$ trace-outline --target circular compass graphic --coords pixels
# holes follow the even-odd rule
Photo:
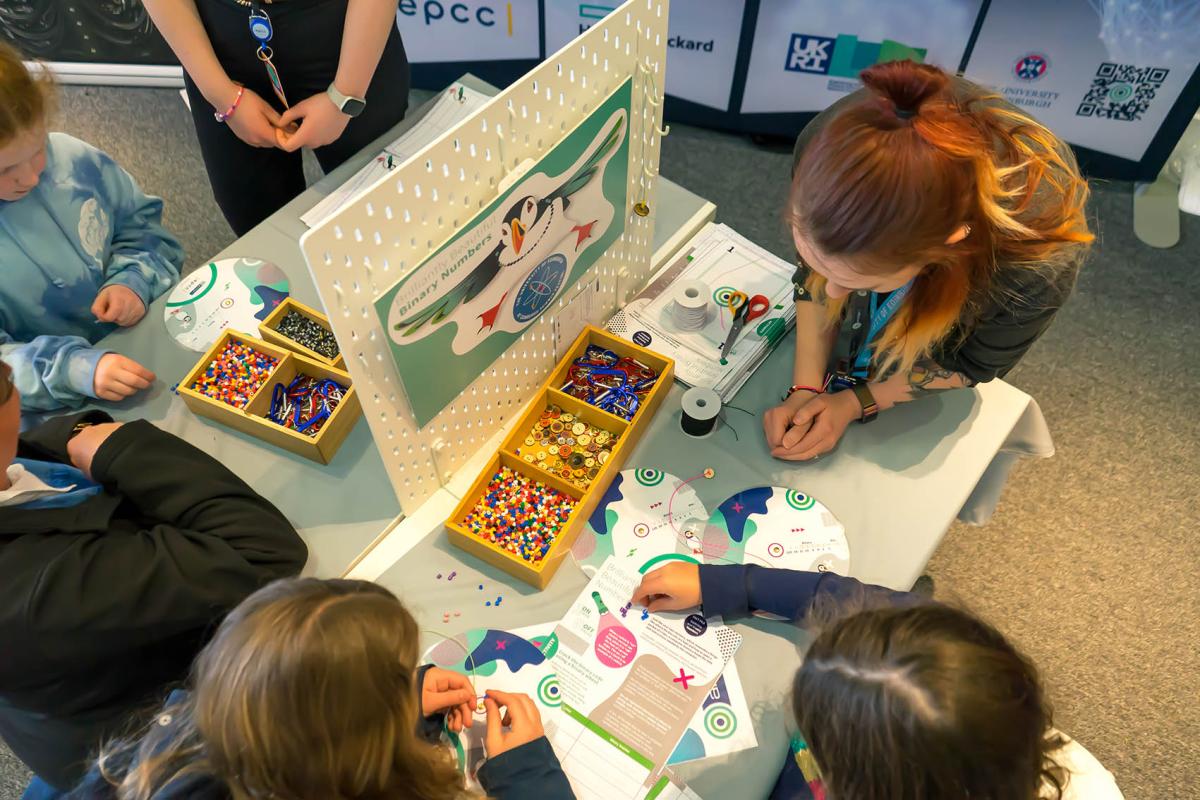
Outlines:
[[[557,295],[564,281],[567,271],[567,262],[564,256],[556,253],[547,258],[534,268],[516,293],[513,306],[513,318],[520,323],[526,323],[543,313]]]

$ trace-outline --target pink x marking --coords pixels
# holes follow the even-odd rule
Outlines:
[[[496,648],[498,651],[502,650],[506,650],[507,645],[508,643],[506,639],[499,639],[496,643]]]
[[[696,679],[694,675],[687,675],[682,668],[679,671],[680,678],[673,678],[673,682],[681,683],[684,690],[688,690],[688,681]]]

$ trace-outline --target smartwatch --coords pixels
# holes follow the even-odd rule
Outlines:
[[[856,383],[852,389],[862,408],[862,415],[859,421],[865,424],[875,419],[878,413],[878,405],[871,392],[867,383]]]
[[[345,114],[353,118],[359,116],[366,107],[366,100],[346,95],[342,93],[331,83],[327,88],[326,93],[340,111]]]

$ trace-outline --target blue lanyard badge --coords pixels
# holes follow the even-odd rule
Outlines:
[[[866,378],[868,374],[875,339],[898,309],[914,284],[912,279],[905,285],[894,291],[882,305],[878,305],[878,293],[872,293],[870,302],[871,306],[871,322],[863,345],[860,349],[854,363],[852,373],[855,377]]]
[[[273,36],[273,28],[269,16],[263,11],[256,4],[249,16],[249,29],[252,36],[261,46],[267,45],[271,40]]]

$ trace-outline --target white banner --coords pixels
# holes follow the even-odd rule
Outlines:
[[[537,0],[398,0],[397,25],[402,35],[408,59],[413,63],[532,59],[540,58],[540,26]]]
[[[669,95],[724,111],[728,109],[744,9],[744,0],[672,0],[668,27],[666,88]],[[604,17],[621,3],[615,0],[588,3],[575,0],[545,0],[546,51],[549,56]]]
[[[1030,0],[1012,0],[992,4],[966,70],[968,78],[992,87],[1069,142],[1138,162],[1200,60],[1200,0],[1154,3],[1121,0],[1058,0],[1052,3]]]
[[[741,113],[787,113],[819,111],[859,86],[857,73],[877,62],[909,58],[957,70],[981,5],[981,0],[907,0],[901,4],[879,0],[844,0],[835,4],[824,0],[761,0]]]

